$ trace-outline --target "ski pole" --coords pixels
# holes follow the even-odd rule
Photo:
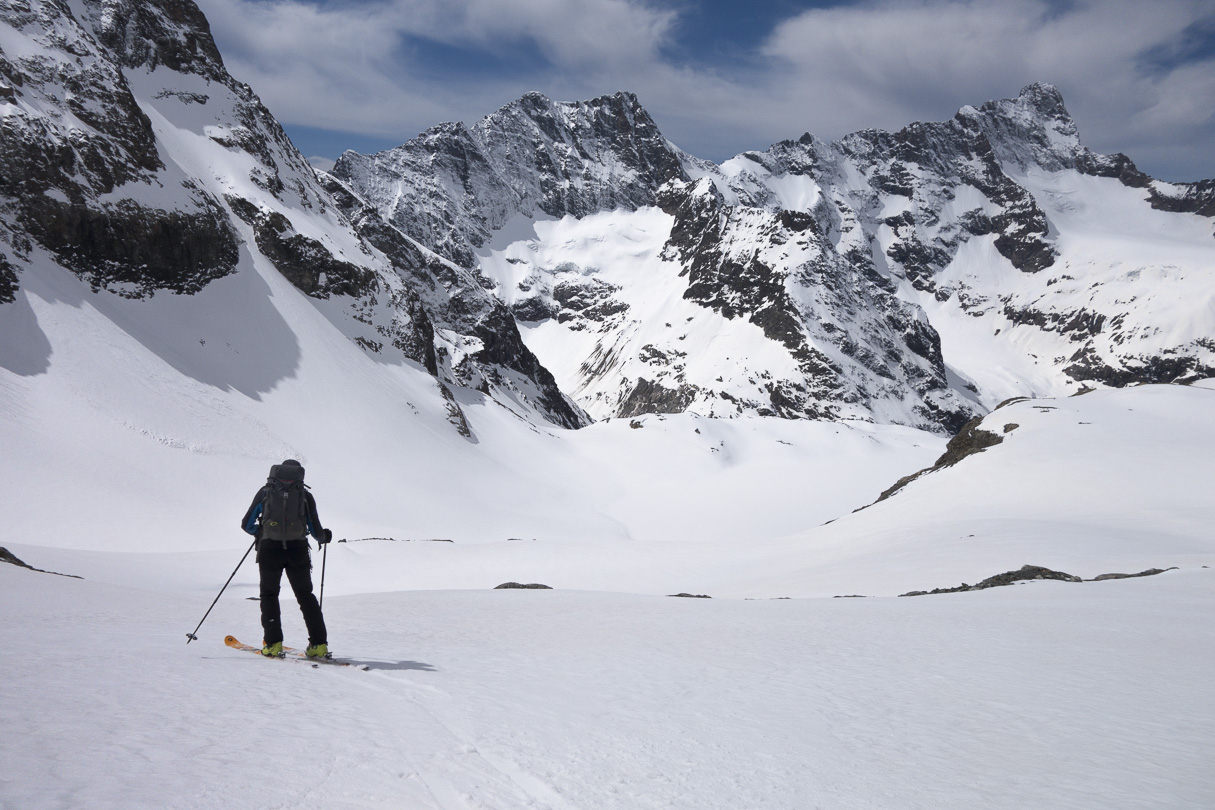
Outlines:
[[[242,557],[240,562],[234,570],[205,614],[193,633],[187,633],[187,645],[193,640],[197,640],[196,634],[218,600],[241,566],[256,543],[256,538]]]
[[[327,551],[329,543],[327,542],[323,544],[322,565],[322,574],[320,586],[319,607],[323,608],[323,598],[324,584],[325,570],[327,559]],[[330,532],[330,537],[332,536]]]

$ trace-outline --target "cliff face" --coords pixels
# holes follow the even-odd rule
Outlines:
[[[238,240],[215,197],[166,165],[158,150],[153,123],[137,101],[122,67],[151,68],[168,58],[188,69],[220,63],[201,15],[186,22],[203,26],[189,41],[173,36],[171,16],[192,17],[176,4],[163,16],[150,13],[139,4],[98,3],[87,6],[90,16],[82,21],[73,17],[66,4],[3,1],[0,12],[9,27],[0,61],[0,101],[7,109],[0,126],[5,148],[0,151],[0,197],[5,260],[9,267],[28,259],[34,250],[43,249],[94,286],[140,297],[160,288],[187,293],[235,270]],[[16,272],[9,270],[10,285],[15,285]]]
[[[668,218],[659,223],[642,211],[649,199],[630,195],[615,211],[636,211],[637,228],[664,236],[660,248],[649,247],[652,271],[634,275],[608,266],[585,245],[562,252],[546,237],[525,234],[518,250],[481,227],[517,216],[580,218],[592,228],[583,206],[520,204],[473,227],[453,217],[444,231],[477,235],[464,242],[483,273],[555,364],[578,343],[578,363],[566,362],[557,380],[597,417],[690,409],[714,414],[753,412],[793,417],[878,419],[951,430],[1012,394],[1060,394],[1092,383],[1187,380],[1210,372],[1214,326],[1200,304],[1211,288],[1197,268],[1212,255],[1210,222],[1166,213],[1202,213],[1210,207],[1210,182],[1180,186],[1152,181],[1122,155],[1100,156],[1085,148],[1057,90],[1032,84],[1016,98],[963,108],[951,121],[913,124],[897,132],[863,131],[829,144],[809,135],[715,165],[670,149],[682,170],[628,175],[654,184],[652,201]],[[755,326],[765,340],[725,338],[699,346],[701,373],[690,360],[688,337],[637,326],[645,318],[709,328],[708,313]],[[524,140],[514,104],[469,142]],[[432,181],[401,169],[391,175],[391,195],[367,191],[384,206]],[[673,293],[700,308],[677,314],[641,304]],[[523,174],[564,189],[571,181],[529,164]],[[578,141],[572,129],[545,136],[548,144]],[[1181,294],[1141,280],[1167,278],[1187,289]],[[416,156],[434,144],[421,139],[401,148]],[[1160,328],[1179,312],[1185,329]],[[593,237],[601,243],[614,239],[614,225]],[[602,144],[610,133],[595,131],[588,142]],[[775,365],[769,353],[774,345],[784,353]],[[611,177],[607,169],[582,176]]]
[[[217,279],[271,267],[313,300],[333,303],[323,311],[364,350],[388,362],[417,362],[448,390],[464,386],[567,428],[586,424],[586,416],[557,389],[551,377],[521,341],[510,315],[468,273],[381,222],[365,222],[366,204],[331,178],[317,176],[250,88],[228,75],[201,11],[190,0],[83,0],[75,4],[2,0],[0,7],[0,128],[5,146],[0,161],[0,302],[14,302],[26,273],[41,273],[54,264],[71,270],[97,293],[140,299],[160,293],[195,294]],[[452,397],[453,422],[464,424]],[[440,361],[459,354],[459,363]]]
[[[399,147],[370,156],[347,152],[339,159],[333,173],[374,204],[382,218],[452,261],[471,268],[476,264],[475,252],[514,217],[583,217],[596,212],[621,208],[632,210],[654,203],[657,189],[668,180],[684,177],[679,151],[669,144],[633,94],[619,93],[580,103],[556,103],[535,92],[499,109],[470,128],[458,123],[438,125]]]

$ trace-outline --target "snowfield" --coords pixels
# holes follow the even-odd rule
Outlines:
[[[181,644],[204,602],[176,592],[60,578],[2,566],[0,591],[8,649],[0,691],[5,709],[0,789],[5,808],[91,807],[714,808],[1199,808],[1215,801],[1208,755],[1215,740],[1215,643],[1209,618],[1215,608],[1215,569],[1187,569],[1144,579],[1076,584],[1040,582],[973,593],[902,599],[704,600],[574,591],[415,591],[326,598],[326,610],[337,652],[372,667],[368,672],[266,660],[221,645],[225,630],[255,641],[257,607],[234,596],[222,601],[196,644]],[[298,613],[285,611],[288,640],[303,638]]]
[[[588,534],[484,542],[356,539],[334,544],[326,562],[325,610],[334,654],[372,668],[366,671],[265,660],[222,646],[225,633],[258,643],[255,567],[247,561],[192,644],[183,643],[246,546],[232,519],[225,548],[164,544],[156,526],[134,532],[127,551],[71,548],[69,538],[30,533],[5,546],[32,566],[87,577],[81,581],[0,564],[0,607],[9,652],[0,667],[6,733],[0,738],[0,799],[6,808],[129,807],[685,808],[1199,808],[1215,803],[1208,753],[1215,748],[1215,567],[1212,500],[1215,384],[1155,386],[1009,404],[984,420],[1005,442],[916,480],[888,500],[851,514],[862,487],[805,495],[743,536],[731,524],[767,486],[829,480],[832,468],[888,470],[883,452],[906,459],[940,451],[879,430],[858,444],[855,426],[646,417],[640,430],[615,421],[535,443],[569,442],[585,476],[602,473],[601,512],[585,516]],[[705,435],[732,448],[733,464],[703,467],[677,503],[727,522],[730,532],[700,534],[698,516],[617,537],[593,536],[604,515],[628,528],[628,515],[660,515],[663,498],[629,489],[623,470],[633,470],[641,490],[656,483],[664,456],[674,476],[698,469],[685,454]],[[1037,581],[976,592],[893,599],[899,592],[972,582],[1027,563],[1083,575],[1177,567],[1152,577],[1084,583]],[[815,524],[831,502],[846,506],[832,523],[783,531],[798,505]],[[287,644],[304,645],[303,621],[285,594]],[[558,509],[576,478],[530,496]],[[341,514],[340,496],[316,482],[322,514]],[[550,591],[490,590],[507,579],[553,585]],[[181,450],[147,442],[144,465]],[[213,509],[239,514],[245,503],[217,497]],[[408,495],[442,497],[447,480]],[[614,448],[621,471],[606,463],[600,441]],[[710,594],[714,599],[668,599],[676,591]],[[263,470],[244,459],[250,488]]]

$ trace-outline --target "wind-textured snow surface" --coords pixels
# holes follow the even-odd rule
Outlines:
[[[851,445],[859,463],[893,439],[823,435],[821,457],[763,425],[806,426],[785,420],[716,422],[693,417],[646,417],[636,429],[617,419],[574,434],[586,472],[600,475],[599,514],[573,515],[561,486],[531,488],[532,503],[556,510],[575,526],[566,537],[475,543],[363,539],[333,545],[326,555],[325,607],[332,650],[370,672],[264,660],[221,646],[224,633],[258,642],[255,568],[241,567],[194,644],[182,643],[243,551],[235,536],[219,551],[185,551],[208,541],[195,525],[173,534],[132,522],[126,552],[87,550],[27,524],[9,550],[34,567],[87,577],[81,580],[0,565],[0,609],[8,627],[0,681],[7,733],[0,740],[0,799],[14,807],[261,807],[362,806],[542,808],[1203,807],[1215,800],[1206,753],[1215,743],[1215,638],[1208,618],[1215,604],[1212,474],[1214,382],[1149,387],[1007,404],[978,425],[1005,441],[913,481],[880,503],[849,515],[845,487],[833,502],[824,489]],[[699,487],[673,488],[689,522],[627,524],[629,516],[661,516],[668,501],[645,466],[674,464],[705,435],[733,456],[731,466],[700,471]],[[1078,583],[1036,581],[970,593],[892,599],[903,591],[968,583],[1029,563],[1084,576],[1174,568],[1146,578]],[[836,503],[837,521],[780,535],[781,521],[750,508],[753,490],[789,476],[801,490],[807,521]],[[734,514],[755,516],[756,531],[699,531]],[[284,593],[287,643],[304,644],[302,620]],[[615,517],[638,537],[593,540],[603,518]],[[315,482],[322,509],[347,497],[322,473]],[[143,454],[159,462],[183,450],[141,437]],[[506,579],[554,585],[551,591],[490,590]],[[86,540],[99,512],[76,513],[73,539]],[[17,454],[5,490],[37,465]],[[244,508],[220,490],[211,495],[214,510]],[[597,443],[637,477],[624,484]],[[239,465],[219,455],[211,461],[235,477]],[[667,598],[677,590],[712,595],[713,599]],[[120,472],[138,459],[129,454],[113,462]],[[438,481],[407,496],[442,492]]]
[[[1198,808],[1215,802],[1208,752],[1215,743],[1214,648],[1209,618],[1215,607],[1215,572],[1197,569],[1135,580],[1076,584],[1041,582],[989,591],[913,599],[701,600],[587,592],[435,591],[326,598],[326,610],[338,654],[373,668],[367,672],[266,660],[222,646],[225,630],[254,640],[256,606],[234,597],[220,603],[196,644],[181,643],[203,602],[149,580],[140,588],[72,580],[0,565],[0,600],[7,625],[1,692],[6,730],[0,741],[0,801],[13,808],[407,807],[412,808],[782,808]],[[288,639],[303,632],[297,617],[287,612]]]

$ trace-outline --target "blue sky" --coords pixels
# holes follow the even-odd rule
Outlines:
[[[334,158],[346,148],[367,152],[389,148],[442,121],[475,121],[530,90],[567,102],[625,90],[636,93],[669,140],[692,153],[716,161],[807,132],[830,139],[867,127],[897,129],[912,121],[948,119],[961,105],[1014,96],[1026,84],[1043,80],[1059,87],[1087,145],[1101,152],[1126,152],[1147,172],[1167,180],[1215,178],[1215,0],[867,0],[863,2],[676,0],[200,0],[230,71],[255,89],[306,155]]]

